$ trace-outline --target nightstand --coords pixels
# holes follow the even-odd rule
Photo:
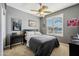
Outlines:
[[[77,37],[73,37],[73,38],[70,44],[69,45],[69,52],[70,56],[79,56],[79,39]]]

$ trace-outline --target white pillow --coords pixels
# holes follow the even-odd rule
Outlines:
[[[79,38],[79,34],[77,32],[78,40]]]
[[[36,33],[35,31],[35,35],[41,35],[41,33],[37,31]]]
[[[27,41],[27,45],[29,48],[29,40],[30,40],[33,35],[34,37],[34,31],[27,31],[26,33],[26,37],[25,37]]]
[[[29,36],[34,35],[34,31],[30,31],[25,33],[27,34],[25,35]]]

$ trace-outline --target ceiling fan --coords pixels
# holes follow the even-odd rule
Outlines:
[[[38,10],[32,10],[30,11],[39,12],[37,13],[41,16],[44,16],[46,12],[47,13],[53,13],[50,11],[48,11],[48,6],[44,5],[41,3],[39,3],[40,7]]]

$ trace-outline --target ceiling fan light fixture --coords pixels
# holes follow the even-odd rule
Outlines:
[[[43,15],[44,15],[44,12],[41,12],[38,14]]]
[[[45,15],[44,14],[40,14],[40,17],[44,17]]]
[[[31,10],[37,12],[39,12],[37,13],[41,16],[45,16],[46,13],[50,13],[50,11],[48,11],[48,6],[44,5],[41,3],[40,4],[40,8],[37,10]]]

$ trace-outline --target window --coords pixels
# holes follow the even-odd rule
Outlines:
[[[55,15],[57,16],[50,17],[45,20],[47,20],[46,24],[47,22],[47,34],[49,35],[62,36],[63,36],[63,14],[59,14],[61,15]]]

